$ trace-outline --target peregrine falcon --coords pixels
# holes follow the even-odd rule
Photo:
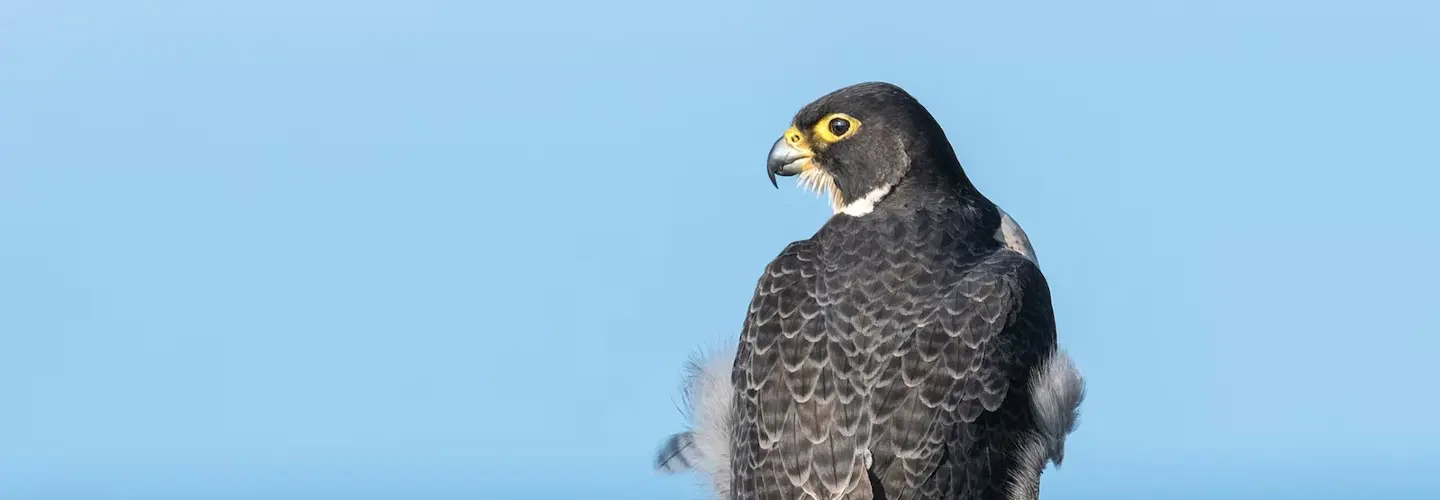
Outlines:
[[[1012,218],[983,195],[967,177],[938,121],[910,94],[893,84],[870,82],[839,89],[804,106],[769,152],[766,171],[773,184],[776,176],[798,176],[801,183],[827,193],[835,213],[811,238],[790,243],[768,264],[759,278],[736,345],[692,362],[685,392],[691,428],[665,440],[655,464],[664,473],[695,469],[709,477],[719,498],[751,500],[998,500],[1037,499],[1040,475],[1047,462],[1062,463],[1066,436],[1074,430],[1085,382],[1068,356],[1058,348],[1049,288],[1026,234]]]

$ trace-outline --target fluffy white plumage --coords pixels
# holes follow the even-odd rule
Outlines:
[[[687,430],[670,436],[661,450],[656,466],[662,472],[671,474],[693,469],[710,480],[719,499],[729,499],[730,475],[731,415],[734,394],[730,379],[735,357],[735,345],[698,352],[688,364],[684,393],[684,412],[689,421]]]
[[[1063,461],[1065,440],[1078,424],[1079,410],[1085,391],[1083,378],[1068,353],[1057,349],[1032,375],[1030,382],[1031,401],[1038,430],[1018,452],[1018,467],[1012,471],[1008,500],[1037,500],[1040,477],[1047,462],[1059,467]]]

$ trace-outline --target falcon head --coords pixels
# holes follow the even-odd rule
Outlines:
[[[916,99],[898,86],[881,82],[869,82],[846,87],[830,93],[803,107],[795,116],[790,127],[774,144],[768,156],[767,172],[773,185],[777,176],[798,176],[802,184],[818,192],[828,193],[835,211],[858,215],[866,213],[898,183],[920,166],[936,173],[961,172],[954,152],[936,120]]]

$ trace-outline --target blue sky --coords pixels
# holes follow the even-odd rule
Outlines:
[[[1066,465],[1043,478],[1047,498],[1429,498],[1440,491],[1435,361],[1440,314],[1435,306],[1440,110],[1440,10],[1423,2],[833,2],[784,5],[755,2],[230,2],[11,2],[0,16],[0,499],[513,498],[697,498],[695,479],[657,476],[648,468],[655,446],[683,423],[675,408],[681,364],[693,349],[734,338],[760,268],[789,241],[807,237],[828,217],[824,202],[790,185],[768,186],[762,158],[796,109],[833,88],[873,79],[906,86],[939,117],[973,180],[1029,231],[1053,289],[1061,339],[1091,383],[1082,424],[1068,444]]]

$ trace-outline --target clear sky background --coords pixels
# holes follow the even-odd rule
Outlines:
[[[1434,498],[1440,488],[1438,263],[1440,252],[1440,8],[1426,1],[744,2],[9,1],[0,10],[0,499],[698,498],[697,480],[651,472],[653,450],[683,423],[676,407],[682,363],[695,348],[733,340],[760,269],[789,241],[808,237],[829,215],[824,202],[786,183],[778,192],[766,182],[762,157],[798,108],[825,91],[872,79],[906,86],[941,120],[973,180],[1029,231],[1053,290],[1062,345],[1075,355],[1091,384],[1081,425],[1069,442],[1066,466],[1043,477],[1047,499]]]

